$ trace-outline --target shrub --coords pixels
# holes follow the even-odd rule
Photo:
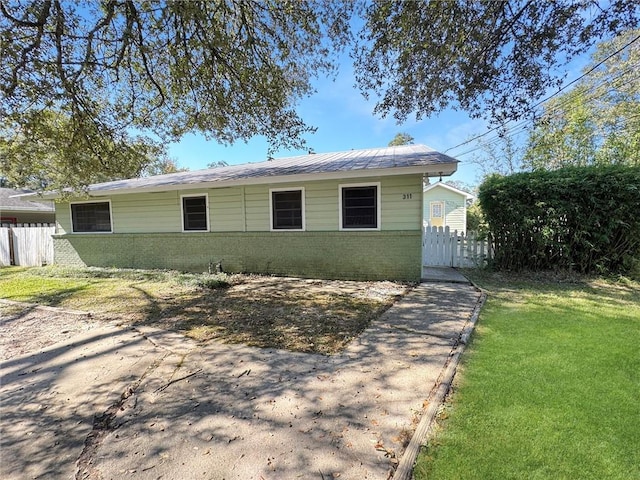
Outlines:
[[[224,273],[214,273],[216,274],[203,273],[196,278],[196,285],[201,288],[210,289],[222,289],[230,287],[231,283],[228,275]]]
[[[494,175],[485,180],[479,190],[479,200],[495,245],[494,268],[510,270],[540,270],[569,269],[584,273],[625,273],[634,268],[640,257],[640,167],[612,166],[568,167],[552,171],[541,171],[504,176]]]
[[[488,232],[488,228],[484,214],[479,203],[475,202],[467,208],[467,230],[470,232],[475,232],[478,234],[478,238],[482,239],[486,238]]]

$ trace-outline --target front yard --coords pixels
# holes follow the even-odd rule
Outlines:
[[[463,357],[453,393],[440,415],[435,437],[424,447],[414,472],[416,480],[459,479],[613,479],[626,480],[640,477],[640,283],[627,281],[580,280],[576,282],[537,279],[478,272],[473,274],[477,283],[490,292],[471,343]]]
[[[359,282],[312,280],[248,275],[192,274],[167,271],[154,271],[58,267],[36,268],[7,267],[0,269],[0,298],[91,312],[97,320],[115,320],[132,325],[144,324],[180,332],[199,341],[206,341],[214,338],[230,342],[240,342],[255,346],[289,349],[295,351],[331,354],[339,351],[411,287],[391,282]],[[12,306],[0,305],[0,314],[11,315]]]

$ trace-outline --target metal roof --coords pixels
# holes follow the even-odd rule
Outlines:
[[[53,203],[49,201],[36,201],[19,198],[27,194],[31,194],[36,195],[36,193],[29,190],[20,189],[0,188],[0,211],[13,211],[36,212],[45,212],[50,213],[55,211]]]
[[[90,185],[88,189],[90,195],[102,195],[143,191],[159,191],[189,188],[216,188],[228,186],[315,180],[334,178],[348,178],[409,173],[414,173],[450,175],[456,171],[458,160],[423,145],[406,145],[390,147],[366,149],[288,157],[259,162],[200,170],[115,181]]]

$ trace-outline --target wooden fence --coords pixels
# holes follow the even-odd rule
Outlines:
[[[459,233],[455,229],[452,233],[448,227],[425,227],[423,231],[423,266],[442,266],[474,268],[484,266],[493,255],[493,247],[489,241],[480,239],[475,232]]]
[[[25,266],[40,266],[54,263],[54,258],[53,242],[51,236],[55,232],[55,226],[48,224],[19,224],[15,225],[0,225],[0,266],[16,265]]]

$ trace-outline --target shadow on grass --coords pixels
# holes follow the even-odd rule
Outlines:
[[[52,292],[44,292],[32,296],[29,303],[34,303],[39,305],[43,305],[55,307],[61,306],[67,300],[77,294],[85,291],[90,287],[87,285],[82,285],[82,286],[60,289],[58,289]]]
[[[203,343],[213,339],[253,346],[284,349],[301,352],[332,354],[339,351],[408,290],[408,286],[386,282],[345,282],[222,274],[188,274],[164,271],[155,272],[86,268],[47,268],[9,271],[13,295],[33,303],[91,311],[97,319],[113,320],[132,325],[147,325],[178,332]],[[67,281],[76,279],[72,286]]]
[[[640,303],[640,282],[623,279],[619,280],[585,276],[569,272],[556,273],[552,272],[519,273],[505,272],[495,272],[475,269],[477,270],[465,270],[465,275],[480,287],[495,295],[509,295],[515,292],[533,295],[569,295],[577,297],[587,297],[591,294],[597,293],[600,300],[616,305],[620,302]]]
[[[476,304],[476,292],[469,289],[467,302],[457,288],[439,285],[420,302],[407,302],[395,318],[368,330],[339,355],[314,355],[207,342],[183,356],[167,353],[135,329],[119,328],[90,332],[67,347],[58,346],[1,364],[4,382],[0,387],[1,424],[0,443],[8,462],[0,462],[0,476],[8,478],[88,478],[82,468],[95,468],[96,476],[111,463],[113,472],[150,472],[156,478],[192,478],[195,460],[213,475],[240,478],[293,478],[301,475],[329,478],[336,465],[347,465],[343,478],[386,478],[411,426],[413,412],[420,408],[429,387],[444,364],[457,337],[457,329],[450,327],[450,336],[443,337],[442,328],[450,323],[451,315],[463,322]],[[330,292],[319,289],[322,283],[261,279],[242,288],[223,290],[183,289],[156,291],[154,284],[130,283],[124,289],[110,291],[95,302],[119,301],[140,311],[132,321],[193,335],[203,329],[202,340],[217,338],[225,341],[327,354],[359,333],[398,298],[391,286],[335,283]],[[85,459],[84,448],[95,433],[106,436]],[[429,318],[435,335],[414,334]],[[104,427],[101,418],[113,407],[118,415]],[[388,287],[388,296],[371,299]],[[166,362],[166,369],[148,367]],[[287,459],[270,464],[274,456]],[[232,465],[221,459],[238,458]],[[431,295],[444,303],[429,302]]]

